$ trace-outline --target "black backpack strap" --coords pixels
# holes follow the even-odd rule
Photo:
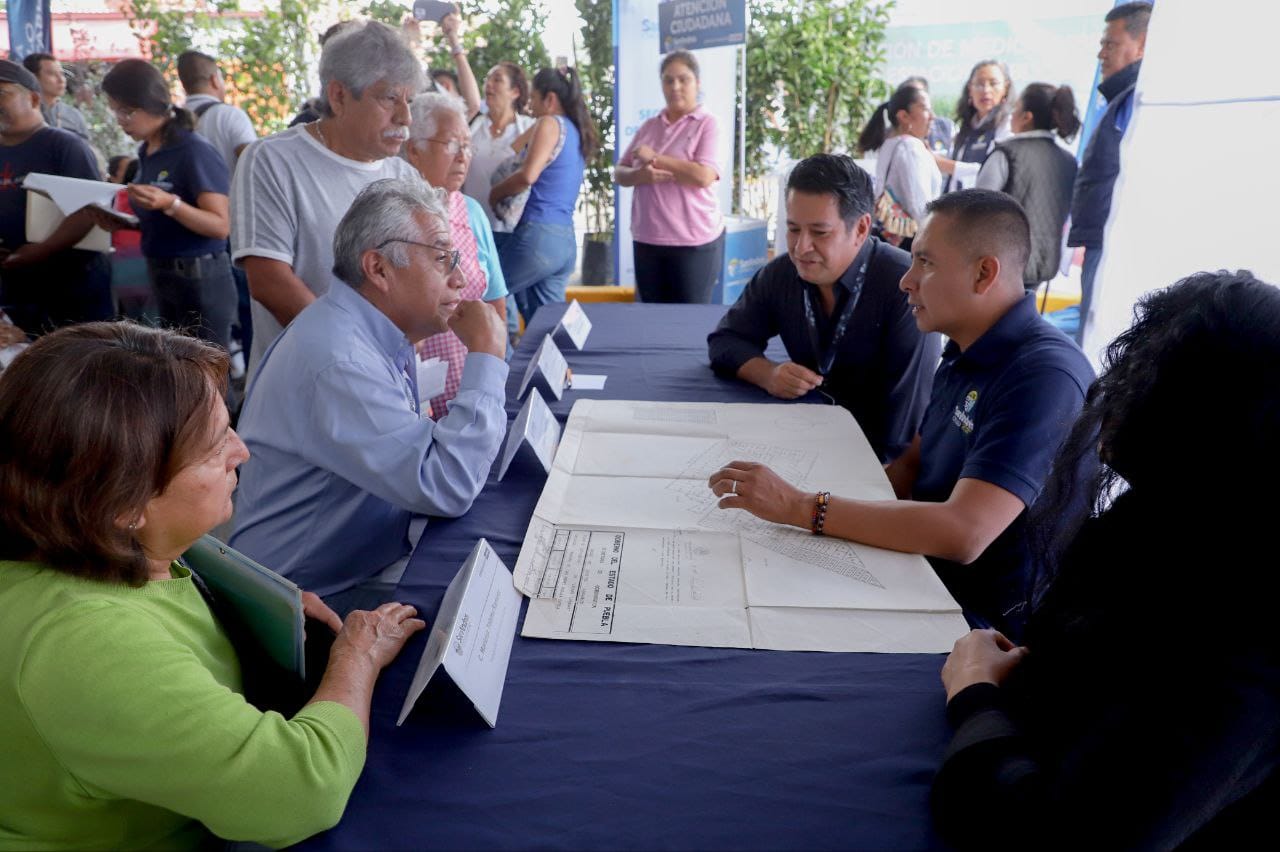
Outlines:
[[[222,102],[216,100],[207,102],[199,106],[192,110],[198,121],[204,114],[214,107],[222,104]]]

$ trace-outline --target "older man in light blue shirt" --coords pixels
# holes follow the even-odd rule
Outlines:
[[[238,430],[253,455],[241,470],[232,547],[327,598],[362,583],[410,552],[409,527],[413,515],[459,516],[467,511],[484,484],[505,432],[505,327],[495,310],[480,301],[461,301],[462,278],[455,272],[459,254],[452,248],[443,193],[413,178],[375,181],[360,193],[338,226],[334,240],[335,276],[341,281],[299,314],[269,349],[249,389]],[[460,386],[447,415],[436,422],[420,412],[413,342],[451,328],[468,348]],[[359,595],[348,603],[363,607],[377,602]]]

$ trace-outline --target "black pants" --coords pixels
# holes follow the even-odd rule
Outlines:
[[[73,249],[62,252],[45,262],[26,267],[0,271],[0,302],[15,324],[30,334],[41,334],[62,326],[91,321],[111,319],[115,314],[111,291],[111,274],[106,254]]]
[[[147,266],[161,319],[167,325],[228,349],[230,344],[230,329],[237,307],[237,294],[227,253],[223,251],[201,257],[147,258]]]
[[[681,303],[704,304],[710,303],[713,292],[720,279],[723,263],[725,236],[723,231],[713,240],[701,246],[667,246],[633,242],[636,285],[640,301],[648,303]]]

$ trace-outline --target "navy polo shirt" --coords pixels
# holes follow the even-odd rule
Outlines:
[[[230,174],[224,158],[210,142],[189,131],[179,132],[178,139],[149,154],[144,143],[138,149],[139,168],[135,183],[153,185],[177,195],[184,203],[196,206],[199,195],[206,192],[229,195]],[[195,257],[227,250],[227,239],[213,239],[195,233],[161,210],[148,211],[136,207],[135,212],[140,221],[142,251],[145,256],[158,258]]]
[[[947,500],[959,479],[969,478],[991,483],[1017,496],[1027,508],[1034,503],[1050,471],[1053,458],[1081,410],[1085,394],[1095,376],[1090,364],[1076,344],[1037,314],[1034,295],[1026,295],[963,353],[953,340],[945,347],[921,429],[921,466],[911,494],[914,500],[940,502]],[[974,563],[964,565],[933,557],[929,561],[975,625],[990,625],[1018,634],[1025,614],[1015,609],[1026,600],[1030,561],[1025,538],[1026,508]]]

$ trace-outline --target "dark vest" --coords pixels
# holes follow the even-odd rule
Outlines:
[[[988,114],[988,120],[977,129],[962,126],[958,131],[950,159],[960,162],[984,163],[993,147],[998,126],[1001,122],[997,115],[999,107]],[[948,176],[943,192],[948,192],[958,188],[955,184],[954,176]]]
[[[1141,63],[1139,60],[1099,83],[1098,90],[1107,100],[1107,107],[1099,121],[1087,145],[1077,174],[1071,211],[1072,223],[1067,245],[1097,249],[1103,246],[1103,233],[1110,210],[1114,183],[1120,169],[1119,148],[1124,132],[1116,128],[1116,117],[1120,109],[1135,88]]]
[[[1024,274],[1025,284],[1033,287],[1056,276],[1061,258],[1062,232],[1071,206],[1072,194],[1077,168],[1074,157],[1049,137],[1007,139],[996,146],[1008,159],[1009,177],[1003,190],[1021,203],[1030,223],[1031,251]]]

